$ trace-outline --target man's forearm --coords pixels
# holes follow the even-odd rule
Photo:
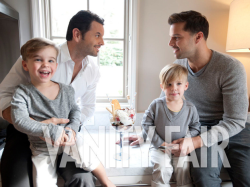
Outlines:
[[[4,111],[3,109],[2,116],[3,114],[3,119],[4,119],[10,123],[11,124],[12,124],[11,113],[11,107],[6,108]]]
[[[106,174],[106,172],[102,164],[100,163],[97,168],[92,171],[92,172],[97,179],[99,180],[102,185],[102,186],[106,187],[109,186],[107,187],[111,186],[115,186],[115,185],[111,183]]]
[[[197,136],[192,138],[193,144],[195,149],[200,148],[203,146],[204,146],[203,140],[202,140],[201,136]]]

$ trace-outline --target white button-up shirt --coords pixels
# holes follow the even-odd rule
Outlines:
[[[70,56],[67,44],[66,42],[59,46],[59,54],[57,59],[58,65],[57,70],[54,75],[52,79],[53,81],[60,82],[65,84],[70,85],[74,88],[75,92],[75,99],[77,103],[81,110],[81,121],[83,122],[94,114],[95,109],[96,95],[96,89],[97,83],[100,77],[99,66],[88,56],[82,61],[82,68],[79,72],[75,78],[71,84],[71,82],[75,63],[73,61]],[[30,78],[29,73],[25,71],[22,67],[22,57],[19,57],[17,61],[13,66],[10,71],[0,85],[0,114],[2,118],[2,111],[9,107],[15,90],[16,86],[23,83],[30,82]]]

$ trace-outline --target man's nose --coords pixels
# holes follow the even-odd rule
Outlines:
[[[173,42],[173,38],[171,38],[168,45],[170,46],[174,46]]]
[[[104,41],[103,37],[101,37],[100,45],[104,45],[105,44]]]

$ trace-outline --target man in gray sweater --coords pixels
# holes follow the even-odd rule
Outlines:
[[[206,146],[208,150],[207,159],[207,167],[191,167],[191,174],[195,186],[220,186],[221,180],[219,176],[222,163],[219,158],[217,167],[211,167],[211,152],[214,151],[213,147],[228,137],[222,135],[224,130],[229,136],[229,142],[225,150],[230,165],[227,169],[234,185],[239,187],[250,186],[250,174],[248,171],[250,164],[249,160],[250,154],[249,124],[245,125],[247,117],[248,103],[248,98],[245,69],[241,63],[233,57],[211,50],[207,46],[206,41],[208,36],[209,24],[205,17],[199,13],[194,11],[189,11],[173,14],[169,18],[168,23],[171,25],[170,30],[170,40],[169,45],[174,49],[174,54],[177,59],[175,63],[185,66],[189,72],[188,79],[190,87],[185,93],[185,98],[193,103],[197,108],[202,126],[206,126],[208,130],[200,135],[192,138],[187,138],[184,145],[184,139],[176,140],[172,142],[180,144],[180,149],[172,152],[177,157],[186,147],[193,143],[200,163],[202,159],[200,146]],[[194,150],[189,150],[186,154]]]
[[[232,57],[212,50],[208,48],[206,42],[209,30],[209,24],[205,17],[199,13],[194,11],[187,11],[185,12],[177,13],[170,16],[168,22],[171,25],[170,30],[170,40],[169,45],[174,49],[174,54],[177,59],[175,63],[185,66],[189,71],[188,80],[189,84],[189,88],[185,93],[185,98],[196,106],[200,118],[201,126],[207,127],[207,131],[196,137],[175,140],[172,142],[179,145],[180,149],[171,152],[176,156],[183,154],[185,155],[195,150],[189,149],[188,152],[183,153],[186,148],[193,144],[200,164],[205,160],[201,155],[201,147],[207,147],[207,167],[191,167],[191,175],[195,186],[209,187],[213,186],[217,187],[221,186],[220,171],[222,166],[222,162],[219,158],[217,167],[211,166],[212,159],[211,157],[213,146],[217,146],[218,142],[228,139],[223,132],[227,132],[229,139],[228,145],[224,150],[229,161],[230,167],[226,168],[232,180],[234,187],[250,187],[250,172],[248,172],[250,165],[250,124],[246,123],[248,106],[248,97],[246,79],[246,73],[243,66],[239,61]],[[133,145],[140,142],[140,138],[136,137],[129,137],[129,139],[134,140]]]

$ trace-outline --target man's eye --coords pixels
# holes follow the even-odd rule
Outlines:
[[[96,35],[96,39],[97,38],[101,35]]]

